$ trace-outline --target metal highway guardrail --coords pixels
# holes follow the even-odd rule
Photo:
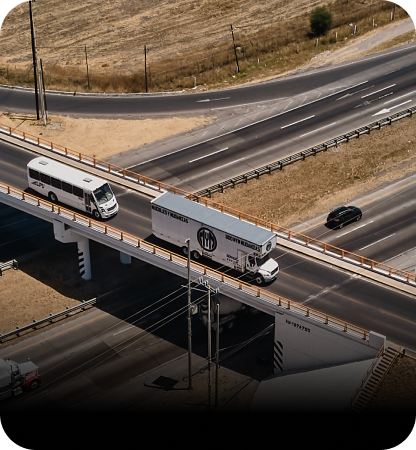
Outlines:
[[[16,271],[18,268],[18,263],[14,258],[13,260],[0,264],[0,276],[1,276],[3,271],[10,268],[14,268]]]
[[[180,266],[185,269],[187,268],[187,258],[183,257],[129,234],[77,213],[51,203],[47,201],[0,182],[0,192],[36,207],[54,214],[58,218],[65,218],[81,226],[107,236],[117,244],[121,242],[134,249],[132,256],[140,258],[141,251],[153,255],[166,263]],[[364,340],[369,340],[369,331],[313,309],[237,279],[231,277],[220,272],[195,262],[191,262],[191,270],[198,276],[204,276],[228,288],[241,292],[264,302],[284,309],[316,321]]]
[[[302,160],[309,156],[315,156],[318,152],[326,151],[330,148],[337,147],[340,143],[344,142],[348,143],[350,139],[359,137],[364,134],[368,134],[373,130],[377,130],[386,125],[391,125],[393,122],[413,115],[416,111],[416,106],[399,112],[381,120],[362,127],[313,147],[303,151],[294,154],[286,158],[274,162],[233,178],[199,191],[194,195],[203,196],[209,196],[213,193],[218,192],[223,192],[225,187],[233,187],[237,184],[242,183],[254,178],[259,178],[260,175],[268,174],[277,169],[282,170],[284,166],[289,165],[297,161]]]
[[[6,339],[10,337],[15,335],[19,336],[23,332],[35,328],[40,325],[51,322],[58,317],[67,316],[71,313],[77,311],[81,309],[84,310],[87,306],[91,306],[96,303],[97,299],[93,297],[93,299],[87,301],[83,301],[81,304],[77,305],[55,314],[50,314],[50,316],[43,319],[36,321],[35,319],[31,324],[21,327],[16,327],[16,330],[11,331],[7,333],[3,334],[0,333],[0,345]]]

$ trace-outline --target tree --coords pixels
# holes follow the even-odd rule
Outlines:
[[[324,7],[316,7],[312,12],[310,18],[310,25],[312,32],[316,35],[322,35],[326,33],[330,28],[332,24],[332,16],[331,12]]]

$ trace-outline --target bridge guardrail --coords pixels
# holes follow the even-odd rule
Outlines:
[[[77,213],[51,203],[47,201],[0,182],[0,191],[15,198],[75,222],[118,241],[123,242],[141,251],[150,253],[171,263],[180,265],[185,268],[187,267],[187,258],[181,256],[143,240],[137,237]],[[196,262],[191,262],[191,269],[198,275],[205,276],[227,285],[266,302],[294,312],[302,316],[306,317],[364,340],[369,340],[369,331],[301,304],[229,276]]]
[[[22,131],[0,124],[0,133],[16,138],[66,157],[74,161],[80,162],[104,172],[110,173],[126,180],[162,193],[167,190],[170,192],[180,195],[186,196],[190,194],[186,191],[129,170],[85,154],[72,150],[68,148]]]
[[[239,211],[208,199],[202,191],[194,194],[181,189],[114,165],[83,154],[9,127],[0,124],[0,132],[5,134],[10,135],[40,146],[76,161],[84,163],[108,173],[114,174],[124,179],[153,189],[161,193],[166,191],[183,196],[225,213],[275,232],[282,238],[331,256],[339,258],[347,262],[409,284],[416,285],[416,275],[339,248],[273,223]],[[379,129],[386,124],[391,123],[402,118],[410,116],[416,111],[416,107],[413,107],[361,128],[307,150],[282,160],[290,163],[317,152],[335,146],[339,143],[369,132],[373,129]],[[258,177],[261,173],[261,169],[249,173],[256,172]],[[283,162],[279,161],[274,164],[282,166]],[[240,179],[243,175],[232,180]]]
[[[333,147],[337,147],[340,143],[344,142],[348,143],[350,139],[357,138],[364,134],[369,134],[373,130],[377,130],[386,125],[390,125],[396,121],[413,115],[416,111],[416,106],[394,114],[388,117],[359,128],[310,148],[294,154],[282,159],[243,174],[207,188],[196,192],[195,195],[200,196],[209,196],[213,193],[218,192],[223,192],[225,187],[233,187],[237,184],[242,183],[254,178],[259,178],[260,175],[268,174],[277,169],[282,170],[284,166],[288,165],[300,160],[305,160],[306,157],[315,155],[320,152],[325,151]]]
[[[43,319],[37,320],[39,321],[34,320],[31,324],[21,327],[16,327],[16,330],[13,330],[4,334],[0,333],[0,345],[6,339],[10,337],[15,335],[19,336],[23,332],[35,328],[38,326],[48,322],[51,322],[58,317],[67,316],[71,313],[79,310],[80,309],[85,310],[86,306],[91,306],[96,303],[97,299],[93,297],[93,299],[87,301],[83,301],[81,304],[77,305],[55,314],[50,314],[50,316]]]
[[[12,268],[14,268],[16,271],[18,268],[18,264],[17,260],[13,259],[13,260],[0,264],[0,276],[2,276],[2,272],[7,269]]]

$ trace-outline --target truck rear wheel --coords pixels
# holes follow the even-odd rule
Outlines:
[[[193,251],[192,250],[191,255],[194,260],[199,260],[201,256],[198,251]]]
[[[187,256],[188,254],[188,247],[184,246],[183,248],[182,246],[182,250],[183,254]]]

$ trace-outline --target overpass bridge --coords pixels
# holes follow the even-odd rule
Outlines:
[[[281,372],[373,358],[385,344],[385,337],[278,295],[267,290],[256,287],[195,262],[191,262],[190,271],[194,279],[203,278],[208,279],[211,285],[226,295],[275,317],[275,372]],[[99,175],[111,181],[134,189],[153,197],[157,196],[168,190],[226,213],[231,214],[276,232],[279,237],[279,244],[324,260],[330,258],[358,273],[369,273],[369,277],[414,295],[416,282],[414,275],[406,273],[324,243],[276,225],[231,209],[212,201],[150,179],[141,175],[53,144],[43,142],[38,138],[24,134],[18,136],[19,144],[38,153],[46,155]],[[150,243],[130,233],[93,220],[78,213],[54,204],[4,183],[0,183],[0,198],[1,202],[52,223],[56,240],[63,242],[77,242],[80,261],[80,275],[87,280],[91,277],[89,258],[89,238],[119,251],[122,263],[129,263],[132,256],[187,279],[187,260],[174,253]],[[300,339],[294,339],[293,332],[308,333],[309,350],[307,355],[301,350],[305,345],[305,335]],[[3,129],[3,134],[8,135],[7,139],[16,142],[16,132]],[[285,358],[282,353],[283,348],[291,350]]]

